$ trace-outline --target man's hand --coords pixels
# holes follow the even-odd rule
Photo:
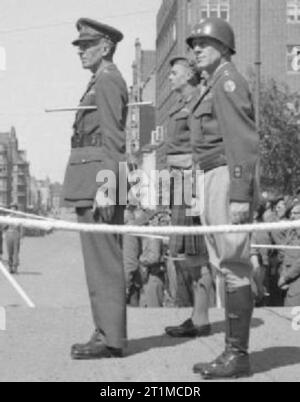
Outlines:
[[[113,200],[107,196],[106,191],[103,190],[103,188],[99,188],[96,195],[95,200],[94,207],[94,211],[98,210],[100,215],[104,222],[108,223],[111,222],[115,213],[115,200]]]
[[[250,217],[250,205],[249,203],[237,202],[231,202],[230,205],[230,214],[231,220],[233,224],[242,224],[248,222]]]
[[[289,286],[286,281],[286,278],[282,275],[279,279],[278,283],[278,287],[282,290],[288,290],[289,288]]]

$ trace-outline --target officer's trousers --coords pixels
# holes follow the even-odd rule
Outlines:
[[[10,268],[11,269],[15,270],[18,268],[19,264],[19,260],[20,242],[20,236],[19,232],[13,230],[9,230],[6,234],[6,241],[8,257],[8,264]]]
[[[104,335],[107,346],[120,349],[125,346],[126,336],[126,304],[125,281],[124,272],[122,264],[122,253],[118,237],[112,234],[92,233],[81,233],[81,239],[84,263],[88,288],[95,327]],[[79,223],[96,223],[91,208],[76,208]],[[116,212],[111,224],[123,224],[123,207],[116,207]]]
[[[252,273],[252,267],[250,261],[250,235],[242,233],[240,234],[218,234],[206,235],[205,238],[209,256],[209,261],[225,281],[227,288],[234,289],[247,286],[251,283]],[[223,166],[212,170],[200,176],[197,185],[200,186],[198,192],[201,198],[197,200],[197,208],[200,208],[200,215],[202,224],[206,226],[231,224],[229,202],[230,183],[229,170],[227,166]]]

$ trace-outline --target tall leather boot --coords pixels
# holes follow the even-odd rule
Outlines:
[[[225,340],[226,346],[225,350],[221,356],[211,363],[205,364],[198,364],[194,366],[194,372],[201,374],[203,378],[208,380],[230,378],[234,378],[247,377],[251,375],[250,368],[250,359],[248,353],[249,337],[252,313],[253,311],[253,299],[251,286],[247,286],[240,288],[226,291],[225,304],[226,325]]]

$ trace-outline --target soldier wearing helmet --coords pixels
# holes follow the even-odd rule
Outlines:
[[[237,70],[231,60],[236,51],[234,33],[231,27],[226,21],[216,18],[210,18],[196,25],[187,39],[187,43],[193,51],[198,69],[206,74],[207,86],[194,105],[191,120],[191,137],[193,153],[194,169],[204,171],[204,192],[200,195],[204,198],[197,205],[204,205],[203,211],[199,211],[203,225],[242,224],[250,221],[255,196],[254,192],[259,155],[259,139],[255,127],[254,110],[250,92],[246,81]],[[210,263],[216,268],[216,272],[224,279],[225,287],[226,335],[226,347],[222,357],[209,364],[198,364],[194,366],[194,371],[201,374],[206,379],[243,377],[249,375],[250,369],[248,350],[249,335],[253,306],[251,287],[250,238],[245,234],[225,234],[206,237]]]

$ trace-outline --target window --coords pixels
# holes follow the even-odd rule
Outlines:
[[[201,19],[205,19],[211,17],[217,17],[229,21],[230,9],[229,0],[202,0],[201,5],[200,11]]]
[[[288,45],[287,48],[287,69],[288,73],[296,73],[300,74],[300,45]]]
[[[300,0],[287,0],[287,22],[290,23],[300,23]]]

